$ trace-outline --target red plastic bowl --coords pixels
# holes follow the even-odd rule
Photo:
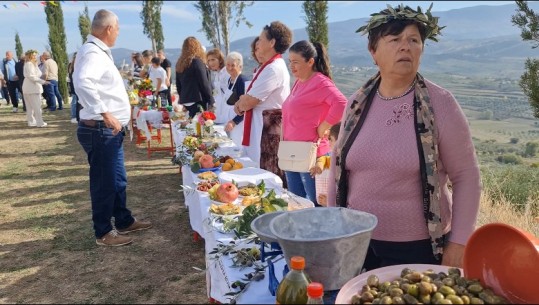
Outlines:
[[[539,304],[539,297],[537,285],[539,281],[539,240],[529,233],[502,223],[491,223],[478,228],[471,236],[465,248],[463,266],[465,278],[479,278],[482,284],[491,288],[495,293],[504,297],[512,303],[525,304]]]

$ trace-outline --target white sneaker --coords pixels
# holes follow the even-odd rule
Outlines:
[[[71,121],[71,123],[77,124],[78,122],[76,118],[72,118]]]
[[[28,126],[31,127],[36,127],[37,126],[35,122],[33,123],[28,123]]]
[[[16,113],[18,112],[18,108],[13,107],[13,111],[11,112]]]
[[[46,127],[48,124],[44,122],[43,125],[37,126],[38,127]]]

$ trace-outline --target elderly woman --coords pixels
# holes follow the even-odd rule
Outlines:
[[[27,110],[26,113],[28,126],[32,127],[36,126],[39,127],[44,127],[48,125],[42,120],[41,95],[43,92],[43,85],[47,85],[50,83],[41,78],[42,73],[37,64],[37,56],[38,52],[35,50],[29,50],[25,53],[26,57],[26,61],[24,67],[24,72],[23,93],[25,98]]]
[[[245,94],[245,83],[246,79],[242,73],[243,65],[243,58],[241,54],[237,52],[232,52],[227,55],[226,62],[226,70],[230,76],[227,82],[227,88],[224,96],[226,100],[225,101],[227,123],[225,126],[225,130],[236,145],[240,146],[242,141],[243,133],[243,115],[235,115],[233,107],[241,95]]]
[[[296,80],[290,94],[283,104],[283,141],[319,142],[317,154],[318,157],[328,154],[330,149],[327,134],[330,127],[340,121],[347,101],[345,96],[340,92],[331,79],[330,63],[326,49],[321,43],[302,40],[291,46],[289,50],[289,63],[290,69]],[[318,205],[316,195],[315,180],[308,171],[304,172],[285,171],[288,189],[295,194],[308,199]]]
[[[426,79],[418,71],[426,39],[435,40],[443,27],[437,26],[438,19],[430,14],[430,9],[423,13],[401,5],[392,10],[386,9],[372,16],[366,25],[357,30],[368,34],[368,49],[379,71],[350,98],[343,117],[340,134],[331,160],[330,179],[334,177],[336,187],[328,190],[328,204],[351,208],[371,213],[377,216],[378,224],[374,231],[364,266],[368,270],[389,265],[419,263],[461,266],[465,244],[474,230],[477,215],[481,189],[479,168],[466,117],[452,93]]]
[[[269,25],[265,26],[259,36],[259,40],[256,44],[256,54],[258,61],[262,63],[244,94],[235,105],[235,110],[237,114],[245,113],[243,143],[246,155],[262,168],[277,174],[285,180],[283,172],[278,168],[277,159],[277,152],[281,129],[281,105],[290,93],[290,77],[285,62],[282,57],[292,42],[292,32],[287,26],[276,20]]]
[[[222,124],[228,122],[228,117],[227,112],[230,110],[226,106],[226,100],[224,96],[227,87],[227,83],[230,76],[225,66],[225,61],[223,53],[219,49],[215,48],[206,53],[207,62],[210,73],[212,92],[215,102],[215,110],[216,118],[215,123]]]
[[[185,107],[189,112],[189,117],[193,117],[202,109],[207,110],[214,105],[215,101],[212,95],[212,91],[210,83],[208,70],[206,66],[206,55],[201,43],[194,37],[190,36],[185,39],[182,46],[182,51],[176,65],[176,87],[180,99],[179,103]]]

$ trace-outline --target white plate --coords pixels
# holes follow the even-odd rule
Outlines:
[[[372,270],[361,274],[347,282],[340,290],[335,300],[335,304],[350,304],[352,296],[358,293],[366,282],[368,277],[373,274],[377,275],[380,282],[396,280],[400,277],[402,269],[407,268],[416,271],[423,272],[431,268],[435,273],[442,272],[447,273],[450,267],[446,266],[425,264],[406,264],[400,265],[390,266]]]
[[[277,185],[282,187],[282,181],[280,177],[270,172],[263,169],[251,167],[240,169],[229,172],[223,172],[219,173],[219,179],[222,183],[229,182],[233,180],[239,184],[245,182],[249,183],[258,184],[261,180],[265,180],[266,186],[271,187]]]

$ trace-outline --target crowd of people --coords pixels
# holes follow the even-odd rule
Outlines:
[[[360,30],[368,36],[368,51],[379,71],[347,100],[332,80],[330,60],[325,46],[319,42],[303,40],[294,42],[292,32],[283,22],[275,21],[263,27],[251,45],[251,58],[257,63],[254,71],[243,71],[244,57],[235,50],[225,55],[218,49],[207,50],[193,35],[184,39],[180,55],[174,67],[178,102],[192,118],[204,109],[217,113],[217,123],[223,124],[228,135],[260,167],[280,176],[288,190],[319,205],[344,207],[372,213],[378,217],[364,267],[368,270],[394,264],[421,263],[461,266],[464,246],[473,231],[477,215],[481,187],[478,165],[466,118],[456,99],[449,91],[426,79],[418,72],[426,40],[435,38],[440,32],[437,18],[427,18],[407,6],[376,12]],[[90,190],[96,242],[100,245],[119,246],[134,241],[124,233],[151,228],[152,223],[135,220],[127,206],[126,190],[127,178],[124,166],[122,142],[130,115],[130,106],[122,77],[115,65],[110,50],[119,34],[119,20],[113,12],[100,9],[94,16],[89,39],[72,58],[69,71],[73,99],[82,109],[72,108],[72,117],[78,121],[77,138],[87,155],[90,168]],[[21,91],[30,126],[46,126],[41,117],[40,92],[46,92],[48,110],[62,109],[63,102],[58,93],[57,65],[46,51],[41,55],[42,67],[38,64],[36,51],[26,51],[23,73],[18,70],[10,52],[6,53],[3,69],[3,79],[16,112],[19,91]],[[164,105],[171,103],[171,84],[172,66],[162,49],[155,54],[147,50],[132,55],[132,76],[151,79]],[[317,161],[314,167],[303,172],[283,171],[279,168],[277,153],[279,141],[318,142]],[[318,187],[318,179],[324,182],[323,190]]]

